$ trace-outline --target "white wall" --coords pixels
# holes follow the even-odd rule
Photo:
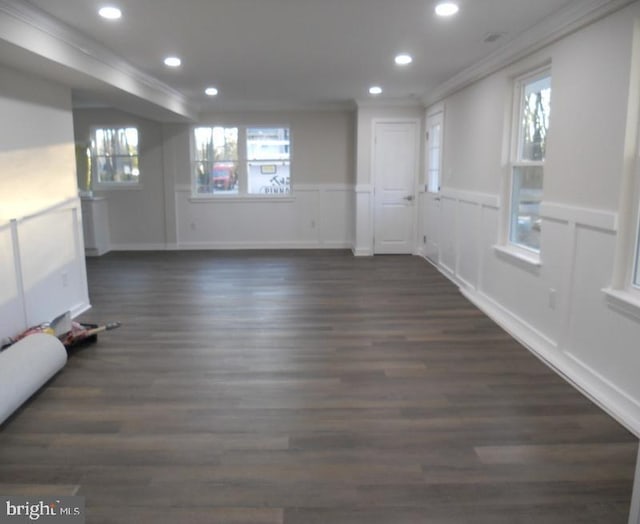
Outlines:
[[[262,125],[290,127],[292,140],[292,194],[290,198],[262,200],[245,198],[193,199],[191,193],[190,126],[185,124],[160,124],[112,110],[77,110],[74,117],[77,140],[88,141],[91,127],[103,125],[137,125],[139,129],[140,151],[141,188],[96,192],[108,200],[111,244],[112,249],[287,248],[344,248],[352,246],[352,230],[354,170],[354,114],[348,111],[313,111],[204,114],[197,125]]]
[[[106,191],[94,190],[95,195],[107,198],[111,247],[143,245],[164,246],[165,240],[164,207],[164,198],[163,131],[162,124],[112,109],[75,109],[73,115],[75,138],[78,143],[90,143],[91,127],[128,126],[136,126],[139,132],[139,149],[140,187],[130,188],[120,188]]]
[[[76,188],[75,160],[70,90],[40,79],[0,67],[0,210],[0,272],[2,283],[0,290],[0,338],[15,335],[26,327],[50,320],[69,309],[76,315],[89,307],[82,237],[80,206]]]
[[[640,435],[640,383],[636,377],[640,364],[640,321],[611,307],[602,289],[611,284],[617,235],[618,210],[625,159],[625,134],[634,24],[640,15],[640,3],[635,4],[581,30],[528,57],[444,99],[445,112],[444,175],[440,217],[440,269],[460,285],[465,294],[542,357],[575,382],[636,433]],[[550,60],[552,73],[552,110],[545,171],[541,258],[540,268],[521,262],[494,249],[506,216],[509,138],[514,77]]]

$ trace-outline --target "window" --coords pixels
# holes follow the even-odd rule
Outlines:
[[[268,195],[275,196],[288,195],[290,191],[290,130],[287,128],[234,126],[236,127],[199,127],[194,129],[193,142],[193,196],[230,195]]]
[[[516,111],[517,119],[513,126],[514,132],[511,168],[510,197],[509,243],[520,248],[539,253],[541,228],[540,205],[543,195],[544,166],[549,125],[551,92],[551,79],[549,69],[520,79],[516,83]]]
[[[258,194],[277,195],[290,193],[290,152],[289,129],[285,128],[247,128],[247,158],[248,194]]]
[[[443,116],[441,112],[427,117],[428,141],[427,151],[428,155],[427,164],[427,191],[433,193],[439,193],[441,184],[442,138],[442,124]]]
[[[194,174],[195,194],[238,194],[238,127],[201,127],[194,130]]]
[[[98,186],[138,185],[140,177],[138,143],[138,132],[136,128],[127,127],[125,128],[97,128],[93,129],[90,149],[91,153],[91,171],[94,183]]]

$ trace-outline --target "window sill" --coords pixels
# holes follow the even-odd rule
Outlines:
[[[602,290],[605,294],[608,305],[613,309],[621,313],[631,317],[635,320],[640,321],[640,298],[633,293],[625,290],[620,290],[609,288],[605,288]]]
[[[494,245],[493,247],[496,252],[507,257],[524,264],[532,268],[540,268],[542,264],[539,254],[534,253],[530,253],[505,245]]]
[[[189,198],[189,202],[194,203],[222,203],[222,202],[226,203],[269,202],[291,203],[295,201],[295,197],[292,195],[281,196],[257,195],[221,195],[193,196],[193,195]]]

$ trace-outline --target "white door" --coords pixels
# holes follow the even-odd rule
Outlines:
[[[418,151],[418,136],[419,130],[417,120],[408,122],[376,123],[374,130],[374,182],[375,186],[374,211],[374,253],[379,254],[409,254],[413,252],[415,217],[414,209]]]
[[[427,130],[426,157],[426,176],[427,184],[425,198],[425,222],[424,226],[425,236],[425,254],[434,264],[439,264],[440,200],[440,190],[442,175],[443,112],[427,116],[426,125]]]

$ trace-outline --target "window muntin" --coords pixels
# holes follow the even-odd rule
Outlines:
[[[200,195],[207,194],[238,194],[238,127],[221,127],[199,127],[194,129],[194,163],[193,161],[195,193]]]
[[[540,253],[540,238],[541,230],[540,207],[543,195],[544,166],[551,109],[551,74],[547,71],[522,79],[517,82],[519,104],[517,110],[518,119],[515,128],[517,134],[514,138],[515,150],[511,168],[511,180],[509,230],[508,239],[510,244],[536,253]]]
[[[91,148],[91,164],[94,180],[97,185],[138,185],[140,175],[138,141],[138,130],[133,127],[123,127],[119,128],[95,128],[92,133]]]

